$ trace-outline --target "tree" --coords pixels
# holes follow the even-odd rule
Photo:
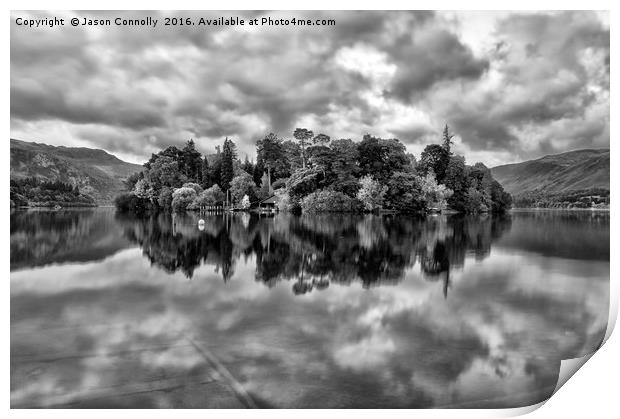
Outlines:
[[[312,145],[307,150],[308,160],[309,166],[315,168],[323,172],[323,177],[326,178],[327,176],[327,171],[330,169],[332,161],[334,160],[334,155],[333,150],[329,147],[325,145]]]
[[[512,203],[512,197],[509,193],[505,192],[501,184],[495,180],[493,180],[490,186],[490,195],[492,206],[491,211],[500,213],[504,212],[511,207]]]
[[[293,173],[286,184],[286,189],[290,197],[291,205],[297,204],[304,197],[322,187],[322,183],[323,177],[321,172],[312,168],[305,169],[301,169]]]
[[[390,208],[398,211],[407,212],[415,212],[424,210],[424,197],[422,189],[421,180],[418,175],[412,172],[395,172],[391,177],[387,185],[388,189],[385,197],[386,205]]]
[[[116,208],[120,211],[124,211],[138,214],[149,210],[150,206],[149,201],[138,197],[132,192],[125,192],[115,197],[114,201]],[[27,201],[21,203],[26,205]]]
[[[248,195],[244,195],[241,201],[241,208],[246,209],[246,210],[250,208],[251,204],[250,199]]]
[[[283,144],[285,159],[288,165],[289,175],[295,171],[302,168],[301,147],[297,142],[290,140],[285,140]]]
[[[275,178],[284,177],[288,174],[288,167],[286,160],[285,152],[282,139],[273,133],[270,133],[257,142],[257,155],[261,162],[261,164],[267,171],[269,187],[269,192],[271,192],[272,174],[274,174]]]
[[[136,182],[133,193],[139,198],[151,200],[156,197],[152,184],[148,182],[149,181],[145,179],[141,179]]]
[[[357,165],[359,154],[357,144],[350,139],[341,139],[332,141],[331,146],[333,153],[333,157],[331,165],[332,170],[338,179],[344,179],[350,176],[357,176],[359,172],[359,168]]]
[[[182,187],[175,190],[172,194],[172,208],[174,212],[182,211],[186,210],[188,206],[193,202],[197,195],[195,189],[188,187]]]
[[[233,178],[230,189],[231,197],[234,203],[240,203],[244,196],[248,196],[255,200],[256,194],[256,186],[251,176],[245,172],[242,172],[241,174]]]
[[[454,155],[450,157],[445,173],[444,184],[454,192],[448,199],[448,205],[453,209],[457,211],[466,211],[466,197],[470,184],[464,157]]]
[[[327,145],[328,142],[329,144],[330,138],[328,135],[322,133],[320,133],[313,137],[313,144],[318,145]]]
[[[301,200],[301,207],[303,212],[347,212],[358,211],[361,203],[356,199],[350,197],[340,192],[329,190],[320,190],[312,193]]]
[[[225,197],[224,193],[217,184],[216,184],[211,187],[205,190],[195,198],[193,202],[193,206],[197,207],[204,206],[213,206],[218,204],[224,201]]]
[[[412,170],[409,159],[406,154],[406,150],[403,144],[397,139],[382,139],[366,134],[358,146],[358,155],[359,166],[363,175],[370,175],[381,183],[386,184],[391,175],[396,171],[408,171]]]
[[[172,207],[173,193],[173,189],[167,186],[163,186],[161,190],[157,199],[157,203],[159,207],[163,209],[168,210]]]
[[[158,194],[163,186],[168,186],[173,188],[177,188],[187,181],[187,177],[179,171],[178,157],[172,157],[163,153],[171,149],[169,148],[160,153],[159,157],[154,160],[150,165],[150,169],[145,170],[144,178],[150,185],[157,194]]]
[[[241,167],[242,167],[242,170],[251,175],[253,175],[254,171],[254,165],[249,159],[247,155],[246,154],[245,159]]]
[[[360,170],[357,164],[359,154],[357,144],[350,139],[340,139],[332,141],[330,147],[332,151],[331,171],[335,178],[332,184],[332,189],[342,192],[351,197],[355,197],[359,189],[358,177]]]
[[[223,190],[227,190],[230,188],[230,184],[234,176],[234,162],[236,159],[236,148],[234,143],[230,139],[226,138],[223,145],[221,165],[221,174],[220,185]]]
[[[471,213],[488,212],[489,208],[487,204],[487,200],[483,193],[473,186],[471,186],[468,190],[466,194],[465,201],[465,206],[466,212]]]
[[[143,171],[142,171],[131,174],[124,182],[124,186],[127,191],[131,191],[135,188],[134,187],[138,180],[142,179],[144,176]]]
[[[478,162],[469,168],[468,174],[471,181],[472,186],[475,186],[478,190],[490,192],[490,187],[493,180],[492,174],[488,168],[482,163]]]
[[[427,145],[421,154],[420,161],[417,167],[418,172],[425,177],[431,170],[433,172],[438,182],[443,182],[449,161],[449,155],[447,150],[442,146],[435,144]]]
[[[296,128],[293,134],[294,138],[295,138],[299,141],[301,154],[302,164],[302,168],[306,169],[306,158],[305,154],[306,144],[314,135],[313,132],[304,128]]]
[[[212,160],[209,163],[209,174],[210,180],[212,184],[217,184],[221,186],[222,162],[222,153],[220,152],[212,156]]]
[[[261,158],[260,154],[257,154],[257,161],[254,167],[253,174],[253,179],[256,185],[260,186],[262,178],[263,175],[265,171],[265,167]]]
[[[288,192],[287,188],[282,188],[275,191],[276,200],[276,204],[279,210],[284,211],[294,211],[296,204],[291,198]]]
[[[196,182],[202,182],[201,158],[201,154],[196,150],[194,141],[190,139],[185,146],[181,152],[181,156],[180,167],[181,171],[187,178]]]
[[[437,182],[434,173],[429,172],[424,179],[422,177],[421,186],[422,192],[427,209],[434,208],[442,210],[447,207],[447,199],[452,195],[452,191],[445,186]]]
[[[448,155],[452,155],[451,150],[451,146],[453,143],[452,138],[455,136],[452,134],[450,134],[448,125],[446,124],[444,128],[443,135],[443,143],[442,145],[448,154]]]
[[[191,182],[187,182],[189,183],[185,183],[181,186],[184,188],[188,187],[194,189],[196,192],[196,194],[200,194],[203,190],[203,189],[199,184]]]
[[[201,172],[202,170],[201,184],[203,188],[207,188],[211,187],[214,182],[211,177],[211,174],[208,160],[206,156],[202,159],[201,164]]]
[[[371,175],[366,175],[359,180],[360,188],[357,194],[357,198],[361,201],[365,209],[369,211],[377,210],[382,208],[385,195],[387,191],[387,187],[382,185],[377,181],[373,179]]]

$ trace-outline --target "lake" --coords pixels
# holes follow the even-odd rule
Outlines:
[[[518,407],[543,401],[553,393],[562,359],[582,356],[596,349],[604,338],[609,308],[609,212],[525,211],[499,216],[433,216],[425,217],[358,215],[276,215],[270,217],[244,213],[209,215],[190,214],[141,217],[119,214],[110,208],[84,210],[11,212],[10,245],[11,407],[189,408],[200,407],[388,408],[463,407]]]

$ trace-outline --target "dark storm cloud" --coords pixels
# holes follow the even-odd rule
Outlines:
[[[477,48],[458,29],[469,24],[467,15],[448,19],[443,12],[272,12],[182,12],[183,16],[212,18],[216,17],[335,18],[335,27],[162,27],[163,17],[179,15],[175,12],[105,12],[71,12],[67,16],[139,18],[148,15],[161,20],[157,28],[99,28],[67,27],[32,29],[11,25],[11,127],[22,137],[60,144],[102,147],[140,159],[171,143],[179,145],[193,137],[202,151],[211,151],[226,135],[235,139],[242,154],[253,154],[255,140],[272,130],[287,138],[298,124],[322,124],[307,127],[337,137],[359,138],[366,132],[399,137],[413,146],[438,134],[445,121],[451,124],[467,150],[516,151],[519,156],[535,153],[535,145],[524,151],[523,135],[534,133],[535,143],[551,149],[608,144],[609,32],[595,15],[586,12],[545,15],[507,15],[489,36],[490,49]],[[13,16],[41,18],[56,15],[43,12],[13,12]],[[50,131],[70,133],[54,138]]]
[[[165,122],[155,106],[150,107],[143,103],[129,104],[117,98],[106,98],[102,101],[80,95],[76,97],[70,97],[65,90],[45,89],[35,83],[34,85],[11,85],[11,112],[13,117],[26,120],[39,119],[60,119],[78,124],[89,123],[107,124],[122,127],[135,129],[162,126]]]
[[[445,30],[435,30],[423,33],[420,40],[413,40],[409,37],[400,40],[394,49],[394,54],[399,66],[391,88],[391,93],[405,101],[415,94],[421,94],[438,82],[462,79],[478,79],[488,67],[488,61],[476,58],[468,47],[462,44],[455,35]]]

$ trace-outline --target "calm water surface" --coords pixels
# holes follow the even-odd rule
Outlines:
[[[605,334],[609,303],[609,214],[584,212],[517,212],[501,217],[306,216],[206,215],[204,225],[198,225],[198,215],[136,217],[118,214],[112,209],[13,212],[11,216],[11,406],[15,407],[515,407],[536,403],[550,396],[555,386],[561,359],[579,357],[597,348]]]

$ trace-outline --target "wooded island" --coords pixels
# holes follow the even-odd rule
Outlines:
[[[397,139],[383,139],[366,134],[359,143],[349,139],[332,140],[329,136],[299,127],[293,133],[294,140],[285,140],[272,132],[256,143],[257,161],[239,160],[234,142],[227,138],[215,154],[203,156],[197,151],[193,140],[188,141],[183,149],[172,146],[152,155],[142,171],[133,175],[126,181],[127,191],[116,198],[115,203],[120,210],[138,212],[152,210],[183,211],[223,205],[239,209],[250,209],[266,198],[273,197],[279,210],[295,212],[343,212],[388,211],[411,213],[448,210],[467,213],[502,212],[510,208],[512,198],[492,176],[490,170],[482,163],[467,165],[463,156],[456,155],[451,150],[453,136],[446,124],[441,143],[427,145],[418,159],[406,151],[404,144]]]

